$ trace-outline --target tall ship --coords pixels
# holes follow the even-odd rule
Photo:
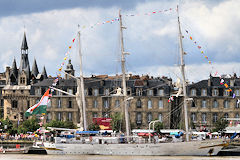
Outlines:
[[[184,53],[182,45],[182,37],[180,22],[178,13],[179,48],[181,60],[182,86],[183,90],[185,127],[185,137],[186,137],[184,141],[181,140],[174,142],[151,143],[150,132],[149,128],[149,140],[146,144],[136,140],[133,144],[131,139],[137,139],[138,137],[130,136],[130,130],[128,109],[127,102],[128,98],[126,88],[125,60],[125,55],[128,53],[124,51],[123,36],[123,31],[122,18],[120,11],[119,12],[120,34],[121,50],[122,84],[123,92],[121,95],[124,99],[124,108],[123,106],[125,120],[126,130],[126,135],[124,138],[126,139],[126,143],[121,143],[121,137],[89,137],[90,141],[83,141],[77,138],[68,139],[67,141],[62,141],[60,137],[55,137],[55,142],[45,142],[37,144],[33,147],[37,148],[41,148],[46,150],[47,154],[73,154],[106,155],[118,155],[116,156],[124,155],[147,156],[151,155],[166,156],[200,156],[217,155],[220,150],[226,145],[221,139],[217,139],[198,141],[190,141],[189,136],[188,126],[187,103],[188,100],[186,90],[185,74]],[[81,113],[80,126],[81,130],[87,132],[86,113],[86,107],[84,93],[83,74],[81,69],[80,74],[80,79],[78,79],[78,83],[76,98]],[[81,49],[79,46],[80,65],[80,69],[82,68]],[[78,33],[79,45],[80,47],[80,30]],[[58,90],[58,89],[51,87],[54,89]],[[104,141],[109,143],[103,143]]]

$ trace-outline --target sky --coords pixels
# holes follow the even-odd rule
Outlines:
[[[181,30],[183,34],[183,47],[185,52],[186,76],[189,82],[195,82],[209,78],[210,73],[217,76],[225,74],[231,74],[236,73],[239,77],[240,73],[240,14],[239,10],[240,6],[240,0],[139,0],[54,0],[0,0],[0,72],[4,72],[7,65],[11,66],[15,56],[17,63],[17,67],[19,67],[21,52],[20,50],[24,32],[26,33],[29,50],[30,67],[35,57],[40,73],[45,65],[48,75],[56,76],[61,64],[66,61],[64,59],[69,47],[72,46],[68,55],[71,59],[77,76],[79,75],[79,68],[78,43],[77,39],[72,43],[79,30],[81,31],[81,49],[83,57],[83,70],[84,76],[103,74],[115,75],[121,73],[120,54],[120,41],[119,22],[101,24],[104,22],[118,18],[119,9],[121,9],[123,24],[127,29],[124,29],[123,34],[125,51],[131,53],[126,58],[126,69],[128,74],[148,75],[158,77],[166,76],[175,79],[181,76],[179,68],[179,46],[177,16],[176,8],[179,3],[179,11],[181,26]],[[147,15],[144,13],[152,13]],[[102,25],[94,25],[98,23]],[[208,61],[212,61],[210,65]]]

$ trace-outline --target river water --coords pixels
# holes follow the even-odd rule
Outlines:
[[[217,156],[210,157],[186,156],[109,156],[89,155],[46,155],[26,154],[0,154],[0,159],[3,160],[175,160],[173,159],[182,160],[236,160],[240,159],[240,157],[236,156],[232,157],[228,156],[221,157]]]

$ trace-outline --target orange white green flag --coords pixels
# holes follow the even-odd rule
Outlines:
[[[48,105],[50,94],[49,95],[50,90],[49,88],[41,98],[39,102],[28,109],[25,113],[25,115],[26,117],[38,114],[46,113],[47,103]]]

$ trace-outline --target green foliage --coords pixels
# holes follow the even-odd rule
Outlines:
[[[156,122],[154,126],[154,130],[158,133],[162,132],[160,130],[164,128],[163,123],[161,122]]]
[[[99,125],[93,123],[89,125],[88,128],[89,131],[99,131],[100,129]]]
[[[122,122],[121,114],[118,112],[117,112],[112,115],[111,116],[112,120],[111,121],[111,126],[113,131],[115,131],[119,132],[121,130]]]
[[[11,133],[13,131],[11,131],[13,128],[13,124],[9,119],[7,116],[6,120],[2,119],[0,121],[1,121],[0,130],[1,128],[3,132]],[[5,129],[5,124],[7,127],[7,129]]]
[[[76,125],[72,124],[74,123],[70,121],[60,121],[52,120],[51,122],[45,125],[45,127],[51,127],[62,128],[66,128],[73,129],[77,128]]]
[[[218,120],[217,121],[214,125],[214,127],[213,132],[217,132],[220,131],[220,132],[224,130],[227,126],[228,125],[228,121],[222,118]]]
[[[39,123],[37,118],[34,116],[30,119],[26,120],[19,126],[18,127],[18,133],[22,133],[33,132],[37,130],[37,129],[41,127],[40,126],[38,123]]]

